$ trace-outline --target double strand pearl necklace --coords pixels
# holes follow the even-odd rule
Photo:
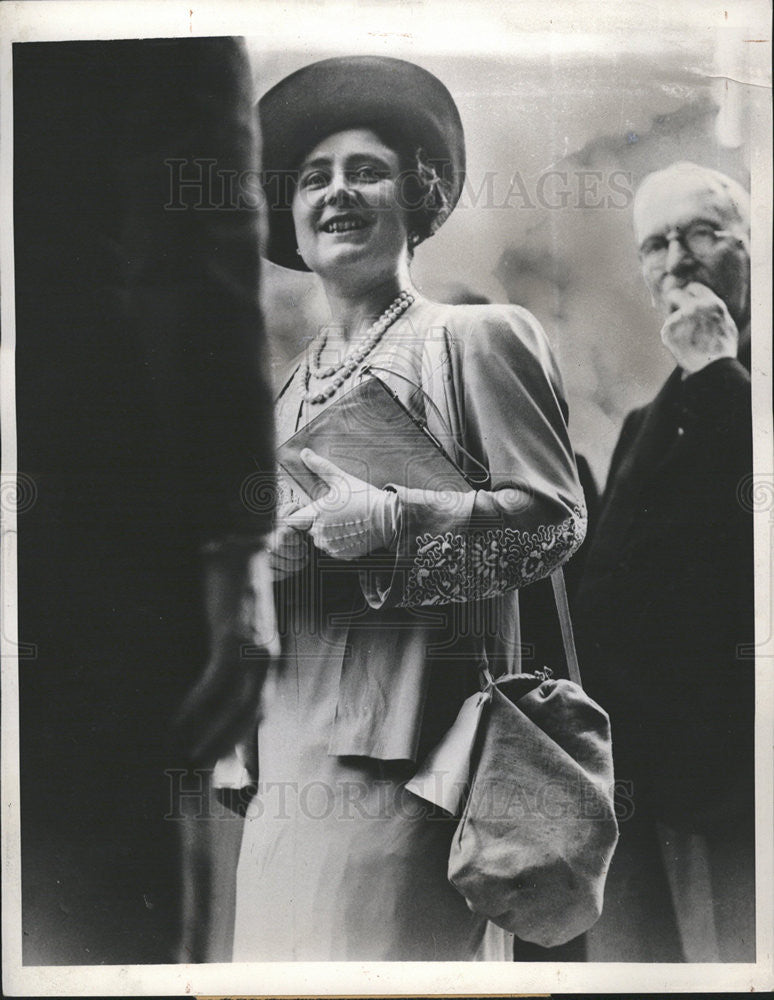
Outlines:
[[[313,350],[313,365],[307,354],[302,395],[303,401],[314,404],[323,402],[332,396],[352,374],[370,352],[375,348],[391,325],[414,303],[414,296],[404,289],[371,326],[362,338],[347,353],[339,363],[325,368],[320,368],[320,358],[327,341],[327,332],[323,331],[319,336]],[[327,379],[336,376],[324,389],[315,392],[309,388],[312,376],[317,380]]]

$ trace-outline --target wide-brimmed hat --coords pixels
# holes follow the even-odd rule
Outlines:
[[[346,56],[319,61],[294,72],[268,91],[257,104],[262,136],[263,181],[269,216],[269,241],[264,255],[273,262],[295,270],[308,270],[298,253],[290,206],[297,170],[304,156],[327,136],[347,129],[370,128],[400,143],[400,149],[422,149],[426,158],[448,185],[449,209],[459,200],[465,173],[464,135],[458,110],[447,88],[432,73],[408,61],[382,56]]]

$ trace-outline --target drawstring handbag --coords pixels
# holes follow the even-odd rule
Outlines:
[[[460,817],[450,850],[448,878],[464,897],[470,909],[523,940],[547,947],[563,944],[589,929],[601,914],[605,879],[618,836],[613,797],[613,763],[608,715],[582,690],[562,571],[551,574],[570,680],[550,678],[550,671],[527,674],[505,674],[495,679],[483,668],[483,690],[466,700],[453,726],[406,786],[409,790]]]

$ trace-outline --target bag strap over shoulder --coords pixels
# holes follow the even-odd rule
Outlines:
[[[551,580],[555,602],[559,619],[569,679],[582,688],[582,685],[571,620],[563,569],[560,567],[551,573]]]

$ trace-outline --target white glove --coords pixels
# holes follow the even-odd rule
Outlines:
[[[332,462],[306,448],[300,455],[306,466],[328,486],[328,492],[319,499],[301,508],[286,519],[286,524],[297,531],[307,532],[317,548],[336,559],[353,560],[380,549],[389,549],[394,543],[398,532],[399,500],[396,492],[379,489],[360,479],[347,473]]]
[[[276,517],[276,526],[267,541],[267,549],[274,581],[282,580],[300,571],[309,562],[309,539],[305,532],[289,525],[288,517],[300,509],[298,502],[287,502],[278,509]]]

